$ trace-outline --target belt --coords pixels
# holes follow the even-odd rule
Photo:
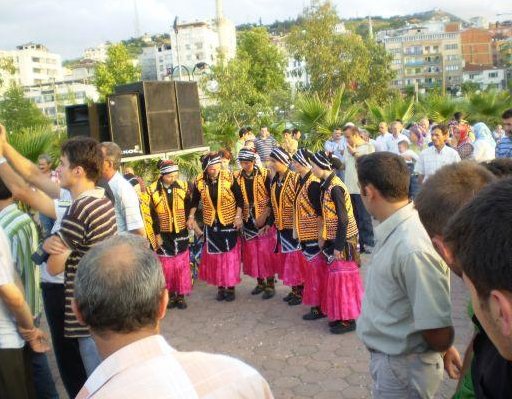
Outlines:
[[[63,289],[64,285],[65,284],[59,283],[53,283],[45,282],[41,282],[40,285],[41,288],[47,290],[52,290]]]

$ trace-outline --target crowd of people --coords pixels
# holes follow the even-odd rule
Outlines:
[[[197,398],[272,398],[270,387],[257,371],[234,358],[197,352],[184,353],[173,350],[160,334],[160,323],[169,308],[187,309],[186,297],[193,294],[191,260],[199,259],[199,279],[216,288],[216,301],[235,302],[242,274],[256,280],[251,294],[268,301],[275,296],[277,281],[290,288],[283,300],[290,306],[308,305],[304,320],[328,319],[327,330],[335,335],[355,331],[369,351],[374,398],[435,397],[445,369],[451,378],[459,379],[456,397],[511,397],[512,357],[511,213],[512,177],[512,109],[502,114],[504,133],[493,134],[483,122],[470,126],[458,112],[449,125],[432,125],[426,117],[405,129],[400,121],[379,123],[379,134],[374,141],[366,130],[350,122],[335,130],[322,151],[313,153],[302,145],[300,130],[285,130],[280,144],[264,126],[256,138],[249,127],[241,129],[233,151],[208,152],[201,157],[201,173],[190,182],[182,178],[177,162],[162,159],[158,164],[159,179],[148,184],[127,167],[121,175],[121,150],[114,142],[99,143],[90,138],[71,138],[63,144],[57,173],[51,171],[51,158],[42,154],[37,166],[10,146],[4,127],[0,126],[0,398],[58,398],[48,361],[49,339],[38,326],[44,310],[59,371],[68,396],[83,398],[142,397]],[[471,297],[471,314],[476,333],[462,360],[454,345],[450,292],[450,270],[465,281]],[[361,254],[369,254],[364,286],[360,272]],[[38,213],[39,229],[34,219],[26,210]]]

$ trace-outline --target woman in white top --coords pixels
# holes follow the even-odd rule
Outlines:
[[[496,143],[493,138],[490,130],[485,123],[479,122],[473,126],[473,130],[475,134],[475,142],[473,143],[474,151],[474,158],[476,162],[486,162],[495,159],[495,151]]]

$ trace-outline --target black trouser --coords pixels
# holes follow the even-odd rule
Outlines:
[[[68,394],[71,398],[75,398],[87,379],[86,373],[83,364],[79,349],[78,340],[64,337],[64,323],[65,301],[64,284],[41,283],[42,293],[47,321],[49,326],[58,367],[63,383]]]
[[[35,391],[33,382],[30,349],[26,345],[24,348],[16,349],[0,349],[0,398],[5,399],[31,399],[35,398]]]
[[[374,238],[372,221],[371,216],[366,209],[363,202],[360,194],[350,194],[351,199],[353,207],[354,214],[356,221],[359,233],[359,242],[361,250],[366,245],[370,246],[374,246]]]

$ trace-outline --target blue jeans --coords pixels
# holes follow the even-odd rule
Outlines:
[[[46,354],[38,353],[32,351],[31,358],[32,356],[32,373],[37,399],[60,399],[56,389],[51,372]]]
[[[354,214],[356,221],[359,233],[359,241],[360,249],[363,249],[365,245],[374,246],[374,240],[373,227],[372,223],[371,216],[366,209],[362,200],[360,194],[350,194],[351,199],[354,210]]]
[[[82,360],[87,376],[88,377],[90,376],[101,362],[101,359],[95,343],[91,336],[86,338],[78,338],[79,347]]]

